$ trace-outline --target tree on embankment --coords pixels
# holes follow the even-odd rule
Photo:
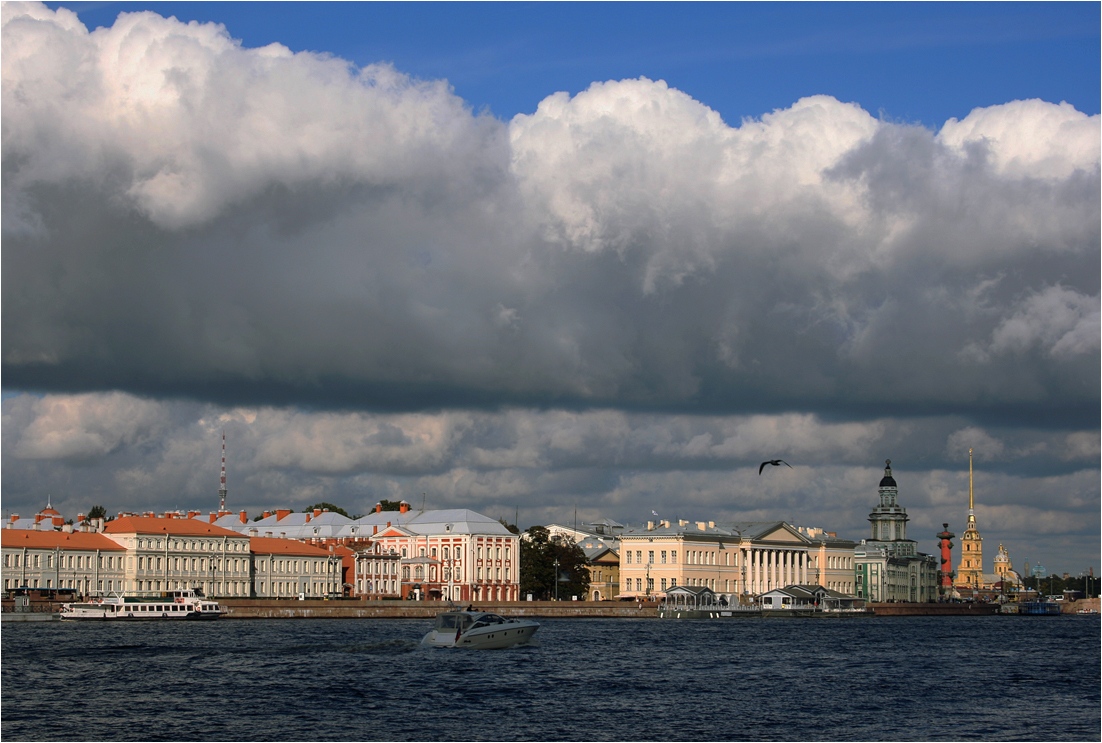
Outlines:
[[[545,526],[532,526],[524,533],[520,541],[520,592],[522,597],[531,593],[536,600],[553,600],[556,596],[556,578],[558,587],[557,598],[569,600],[575,595],[584,600],[588,594],[590,577],[584,550],[567,538],[559,536],[552,537]]]

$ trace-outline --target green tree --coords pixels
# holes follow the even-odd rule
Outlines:
[[[530,593],[538,600],[553,600],[556,595],[556,577],[558,586],[557,593],[559,599],[568,599],[575,595],[583,598],[588,595],[589,583],[589,570],[583,550],[569,539],[560,537],[552,537],[544,526],[532,526],[526,532],[520,543],[520,589],[522,597]]]
[[[94,505],[89,511],[87,515],[88,519],[101,518],[106,519],[107,515],[106,509],[101,505]]]
[[[383,511],[400,511],[401,501],[393,501],[382,499],[379,502]]]
[[[316,509],[327,510],[341,515],[346,517],[351,518],[347,512],[343,508],[327,502],[321,502],[308,506],[304,510],[304,512],[309,513]]]
[[[505,518],[499,518],[498,520],[510,533],[515,534],[520,534],[519,528],[514,524],[509,524]]]

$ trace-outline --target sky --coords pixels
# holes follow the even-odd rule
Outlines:
[[[428,508],[467,508],[525,526],[609,518],[637,527],[654,517],[723,521],[780,520],[864,539],[887,458],[914,538],[930,554],[944,522],[960,535],[967,517],[969,448],[986,571],[1002,543],[1019,571],[1025,562],[1076,575],[1100,564],[1100,6],[1095,3],[583,3],[579,4],[351,3],[4,3],[2,11],[2,513],[32,515],[48,502],[70,517],[102,504],[109,512],[217,508],[222,434],[227,438],[228,508],[250,512],[326,501],[363,514],[382,498]],[[778,457],[793,465],[757,472],[761,461]]]

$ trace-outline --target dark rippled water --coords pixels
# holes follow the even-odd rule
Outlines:
[[[424,649],[418,643],[431,624],[426,620],[224,620],[213,623],[117,624],[4,624],[2,632],[0,722],[3,740],[345,741],[679,740],[1100,740],[1100,623],[1098,617],[905,618],[681,621],[584,619],[542,621],[538,646],[492,651]]]

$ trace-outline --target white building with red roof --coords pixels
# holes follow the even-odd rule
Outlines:
[[[249,537],[250,551],[252,559],[252,583],[256,598],[319,598],[342,593],[341,568],[342,558],[333,548],[325,549],[296,540],[267,537]]]
[[[3,558],[3,588],[7,591],[19,588],[42,589],[71,589],[81,594],[108,593],[124,590],[126,549],[115,541],[102,534],[86,532],[64,532],[51,530],[1,529],[0,536]]]
[[[249,538],[229,530],[193,519],[143,516],[121,516],[105,524],[104,534],[127,550],[125,591],[140,592],[200,588],[206,596],[246,597],[251,595],[251,564]]]

